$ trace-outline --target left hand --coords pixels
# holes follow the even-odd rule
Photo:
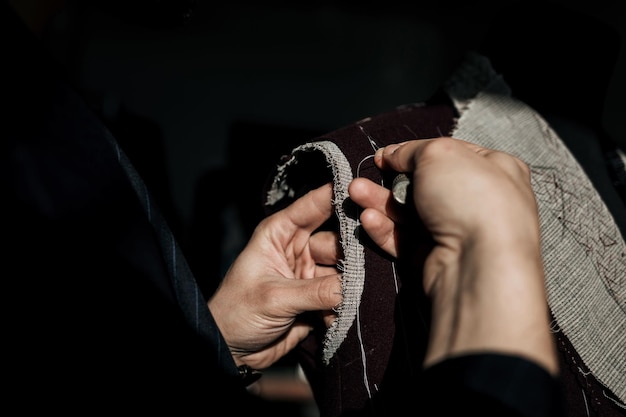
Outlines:
[[[255,369],[266,369],[290,351],[310,333],[312,325],[296,320],[299,314],[309,311],[324,311],[327,326],[333,321],[332,309],[341,303],[341,276],[335,267],[340,249],[336,233],[325,231],[315,232],[333,214],[332,199],[332,184],[327,184],[308,193],[286,208],[264,219],[256,228],[249,242],[228,270],[219,287],[209,301],[208,306],[233,356],[237,365],[245,364]]]

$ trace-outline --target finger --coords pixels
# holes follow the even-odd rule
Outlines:
[[[285,354],[290,351],[297,346],[300,342],[305,339],[312,329],[312,326],[308,323],[300,320],[296,320],[292,325],[283,338],[285,345]]]
[[[337,274],[341,271],[335,266],[325,265],[316,265],[314,275],[314,277],[319,277]]]
[[[332,183],[327,183],[316,189],[310,191],[295,201],[289,206],[283,210],[276,213],[275,216],[284,216],[288,218],[291,224],[303,229],[311,231],[311,232],[320,226],[329,219],[333,212],[332,198],[333,194]]]
[[[396,224],[395,222],[383,213],[374,208],[368,208],[363,211],[360,216],[361,224],[363,228],[375,244],[392,256],[397,257],[398,255],[398,240]]]
[[[328,329],[337,318],[337,313],[331,310],[326,311],[322,312],[322,319],[326,327]]]
[[[342,255],[342,251],[339,242],[338,233],[333,231],[324,231],[313,234],[310,238],[309,245],[311,255],[316,264],[329,265],[335,265]]]
[[[249,354],[241,358],[247,365],[255,369],[264,369],[274,364],[279,359],[283,357],[297,346],[301,341],[305,339],[312,329],[312,325],[299,321],[295,321],[289,328],[285,334],[270,346],[257,352]]]
[[[288,286],[284,289],[286,293],[282,296],[286,303],[285,307],[297,314],[300,314],[309,311],[331,310],[342,302],[342,297],[341,274],[337,273],[332,274],[309,279],[297,280],[288,280]]]
[[[397,205],[394,201],[390,190],[365,178],[355,178],[349,185],[348,190],[351,200],[363,208],[372,208],[382,213],[394,221],[399,221],[401,217]]]
[[[454,165],[457,158],[462,158],[470,155],[475,158],[478,155],[483,155],[491,150],[483,148],[478,145],[458,139],[449,137],[441,137],[439,138],[414,140],[390,145],[379,149],[376,153],[374,158],[376,165],[383,169],[391,169],[400,172],[413,172],[417,166],[417,162],[423,160],[432,159]]]
[[[424,147],[434,139],[422,139],[403,142],[386,146],[377,150],[374,159],[376,165],[383,169],[390,169],[399,172],[412,172],[415,168],[415,160],[418,159],[420,154]]]

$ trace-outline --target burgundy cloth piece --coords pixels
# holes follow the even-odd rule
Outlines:
[[[363,385],[364,366],[361,360],[361,346],[356,325],[352,326],[345,339],[328,366],[321,364],[320,351],[325,329],[323,323],[318,323],[318,329],[302,343],[297,352],[301,364],[310,382],[322,416],[377,415],[396,410],[398,393],[403,391],[408,379],[415,379],[421,371],[421,363],[427,335],[429,305],[425,297],[416,302],[415,295],[421,293],[421,270],[413,266],[398,264],[399,275],[410,278],[402,282],[397,296],[392,274],[392,261],[373,244],[367,244],[365,251],[366,278],[360,308],[361,336],[366,350],[375,352],[376,361],[367,364],[367,372],[372,399]],[[377,182],[391,183],[394,173],[382,173],[373,163],[374,146],[381,147],[389,144],[417,138],[432,138],[449,134],[454,125],[455,110],[446,97],[439,96],[430,103],[403,106],[327,134],[315,139],[332,141],[342,149],[353,169],[353,176],[365,177]],[[305,185],[296,197],[328,180],[323,174],[316,176],[302,168],[306,179]]]
[[[422,376],[422,362],[428,335],[430,305],[421,288],[421,265],[409,265],[399,262],[395,265],[399,284],[397,295],[394,281],[392,261],[369,241],[365,246],[365,265],[366,275],[359,311],[360,317],[350,329],[340,347],[326,366],[321,359],[322,343],[326,329],[322,321],[316,321],[316,329],[296,350],[298,359],[310,383],[322,417],[374,416],[403,415],[407,409],[417,413],[430,407],[428,398],[422,398],[416,389]],[[372,156],[375,148],[407,140],[431,138],[450,135],[455,126],[456,110],[442,92],[427,103],[402,106],[318,137],[312,141],[331,141],[341,149],[350,163],[354,177],[367,177],[373,181],[389,185],[396,173],[384,173],[374,166]],[[603,417],[623,416],[624,411],[608,390],[597,381],[591,373],[581,379],[579,367],[585,368],[583,362],[566,336],[561,332],[555,335],[560,354],[561,378],[568,416],[577,417],[592,415]],[[332,180],[324,160],[300,156],[301,164],[291,174],[291,179],[300,183],[299,192],[279,205],[265,207],[267,214],[271,214],[307,191]],[[361,349],[368,353],[367,369],[365,373]],[[368,242],[365,233],[360,230],[361,242]],[[589,398],[589,404],[581,404],[581,398]],[[333,228],[332,220],[326,227]],[[364,385],[364,374],[369,380]]]
[[[319,368],[310,359],[318,357],[315,352],[307,351],[307,344],[301,347],[310,363],[301,362],[310,380],[324,416],[350,415],[354,413],[376,414],[388,412],[398,405],[394,398],[408,379],[415,379],[420,371],[427,333],[429,304],[425,298],[416,304],[415,294],[421,294],[421,271],[399,264],[399,277],[406,276],[409,280],[401,280],[398,297],[393,281],[391,261],[372,244],[368,244],[365,250],[366,279],[360,306],[361,330],[365,349],[374,350],[378,360],[367,364],[370,390],[373,394],[371,401],[363,385],[363,365],[359,359],[361,346],[357,334],[357,326],[352,326],[346,338],[327,368]],[[382,174],[373,164],[373,159],[369,159],[359,166],[359,162],[374,152],[370,140],[380,146],[417,138],[431,138],[449,134],[454,124],[454,107],[444,102],[428,105],[412,105],[401,107],[323,136],[318,139],[332,141],[344,151],[354,170],[353,177],[366,177],[376,182],[383,181],[390,185],[391,177],[383,178]],[[409,269],[403,274],[402,269]]]

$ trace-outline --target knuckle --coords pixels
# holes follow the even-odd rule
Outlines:
[[[459,144],[457,140],[447,137],[443,137],[436,140],[428,142],[424,147],[423,152],[425,155],[429,155],[436,156],[442,154],[446,154],[452,151],[457,148]]]

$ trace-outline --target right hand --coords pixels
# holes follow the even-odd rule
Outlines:
[[[514,156],[453,138],[439,138],[409,141],[380,148],[374,157],[378,168],[407,173],[412,182],[413,203],[419,217],[434,243],[424,262],[423,286],[433,302],[433,319],[430,342],[425,362],[429,365],[450,356],[473,351],[495,351],[519,354],[533,358],[552,372],[556,372],[556,359],[549,327],[540,244],[540,234],[537,205],[530,181],[530,170],[524,162]],[[399,209],[389,190],[364,178],[357,178],[350,184],[349,193],[354,202],[364,207],[360,217],[362,226],[376,244],[393,256],[408,256],[399,246],[408,239],[403,236],[412,220],[406,218],[407,211]],[[412,239],[424,239],[418,235]]]
[[[522,161],[508,154],[480,147],[474,144],[453,138],[439,138],[418,140],[386,146],[375,154],[375,163],[381,168],[407,173],[412,181],[412,201],[422,222],[442,251],[459,251],[468,238],[483,238],[491,241],[524,238],[537,245],[539,236],[536,203],[530,184],[529,168]],[[379,246],[393,256],[398,256],[399,251],[397,235],[403,232],[401,225],[414,223],[414,219],[406,218],[406,210],[399,209],[395,203],[390,203],[390,191],[382,187],[373,187],[363,179],[357,177],[348,189],[353,200],[365,208],[361,215],[361,222],[365,228],[375,230],[372,237]]]

